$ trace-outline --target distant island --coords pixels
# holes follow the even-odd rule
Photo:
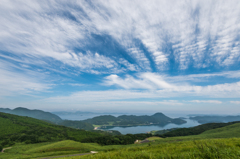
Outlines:
[[[146,115],[139,116],[131,115],[122,115],[117,117],[110,115],[105,115],[99,116],[89,119],[83,120],[84,122],[93,124],[96,127],[100,128],[104,128],[108,126],[131,126],[150,125],[166,125],[170,123],[178,124],[182,124],[186,123],[186,121],[182,119],[178,118],[173,119],[173,118],[168,117],[162,113],[155,113],[155,114],[150,116]]]
[[[198,122],[202,124],[209,123],[218,123],[225,122],[223,123],[229,122],[240,121],[240,117],[239,115],[235,116],[227,116],[211,115],[205,115],[201,116],[197,116],[191,117],[189,119],[198,121]]]

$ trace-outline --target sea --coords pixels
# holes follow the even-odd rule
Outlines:
[[[170,123],[166,125],[157,125],[139,126],[133,126],[125,127],[127,126],[121,127],[122,126],[112,127],[110,126],[100,130],[116,130],[120,132],[122,134],[129,134],[146,133],[155,130],[161,130],[175,128],[184,128],[193,127],[201,124],[196,121],[192,120],[186,115],[181,114],[177,115],[171,115],[165,114],[168,116],[172,118],[182,117],[185,119],[182,119],[188,122],[180,125],[171,123]],[[82,114],[80,115],[59,115],[62,119],[73,120],[83,120],[91,118],[102,115],[111,115],[116,116],[125,115],[123,114]],[[140,115],[138,114],[133,114],[136,115]],[[149,115],[151,114],[146,114]]]

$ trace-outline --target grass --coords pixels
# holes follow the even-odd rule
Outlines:
[[[0,129],[0,134],[3,135],[16,133],[21,132],[21,131],[26,129],[26,126],[24,126],[16,124],[12,121],[8,119],[0,118],[0,127],[5,129]]]
[[[183,158],[196,159],[208,159],[227,158],[231,158],[233,159],[240,158],[240,138],[231,138],[229,139],[210,139],[187,141],[183,141],[169,142],[154,144],[150,145],[146,144],[136,147],[131,147],[113,151],[107,152],[101,152],[98,154],[82,156],[72,157],[63,157],[60,159],[70,159],[68,158],[76,159],[80,158],[81,159],[134,159],[179,159]]]
[[[158,137],[153,136],[153,137],[146,138],[148,139],[146,140],[153,141],[162,139],[164,138]]]
[[[32,144],[17,144],[12,147],[12,149],[6,150],[5,153],[0,153],[0,158],[8,159],[17,158],[22,159],[33,158],[49,156],[56,156],[72,154],[87,153],[91,151],[110,151],[119,149],[125,147],[121,145],[101,146],[95,143],[82,143],[70,140],[63,140],[65,141],[53,142],[44,143]]]
[[[144,144],[135,144],[136,146],[127,145],[123,148],[118,150],[114,150],[107,152],[101,152],[98,154],[84,156],[70,157],[65,157],[61,159],[65,159],[70,158],[75,159],[79,158],[84,159],[96,159],[94,158],[101,159],[122,159],[126,158],[137,159],[177,159],[181,158],[198,159],[208,159],[227,158],[231,159],[240,158],[240,124],[238,123],[232,125],[207,131],[199,135],[186,136],[180,137],[172,137],[155,140],[155,142],[148,143]],[[149,139],[154,141],[154,137]]]

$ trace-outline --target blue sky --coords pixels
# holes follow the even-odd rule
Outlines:
[[[131,1],[127,0],[65,1],[37,1],[31,0],[27,1],[1,0],[0,9],[0,107],[14,108],[20,106],[32,109],[40,109],[48,111],[64,110],[69,111],[120,112],[154,112],[207,113],[235,114],[240,113],[240,1],[236,0],[227,1],[215,0],[196,0],[178,1],[169,0]]]

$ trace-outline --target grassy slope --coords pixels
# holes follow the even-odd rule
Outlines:
[[[99,151],[99,154],[83,156],[73,157],[64,157],[67,158],[98,158],[103,159],[114,158],[130,158],[134,159],[155,158],[212,158],[240,158],[240,138],[240,123],[236,124],[225,127],[207,131],[199,135],[188,136],[180,137],[172,137],[160,139],[150,143],[142,144],[136,144],[120,146],[113,145],[109,146],[100,146],[97,144],[81,143],[69,140],[51,143],[32,144],[28,145],[21,144],[19,145],[13,146],[13,148],[8,150],[4,154],[0,154],[0,158],[30,158],[48,156],[56,156],[60,155],[69,154],[83,153],[91,151]]]
[[[21,132],[21,131],[26,129],[27,127],[19,125],[14,123],[9,119],[1,118],[0,116],[0,129],[1,127],[0,131],[0,135],[4,135],[9,134]]]
[[[20,143],[15,145],[10,149],[6,150],[5,153],[0,153],[0,158],[8,159],[17,158],[22,159],[31,158],[35,158],[49,156],[55,156],[71,154],[88,153],[91,151],[101,151],[114,150],[125,147],[123,146],[118,146],[114,145],[108,146],[101,146],[97,144],[93,143],[82,143],[70,140],[66,140],[64,141],[44,143],[30,144],[26,144]]]
[[[114,158],[112,159],[125,158],[139,159],[150,158],[155,159],[162,158],[210,158],[208,159],[215,158],[240,158],[240,123],[235,124],[221,128],[209,130],[199,135],[188,136],[182,137],[172,137],[154,141],[150,144],[146,143],[147,144],[142,144],[137,147],[132,147],[130,148],[126,146],[125,148],[120,150],[107,152],[102,152],[95,155],[83,156],[79,158],[97,158],[101,159]],[[71,157],[74,159],[80,157]]]
[[[81,130],[79,130],[62,126],[51,124],[47,122],[32,118],[28,117],[25,117],[14,115],[4,113],[0,113],[0,144],[2,143],[3,145],[3,141],[8,140],[12,140],[13,142],[17,141],[20,142],[24,142],[30,139],[30,137],[35,137],[33,138],[37,140],[36,141],[35,143],[47,141],[54,141],[70,139],[80,141],[85,138],[90,137],[95,137],[102,136],[102,135],[98,133]]]
[[[184,141],[168,143],[168,142],[158,144],[154,144],[150,145],[146,144],[140,147],[128,148],[122,149],[117,151],[103,152],[98,154],[90,155],[79,157],[64,157],[69,158],[75,159],[79,158],[84,159],[110,159],[108,158],[115,159],[179,159],[183,158],[198,159],[204,159],[225,158],[229,158],[233,159],[240,158],[240,149],[239,145],[240,139],[238,138],[233,138],[231,139],[214,139],[191,141]]]

